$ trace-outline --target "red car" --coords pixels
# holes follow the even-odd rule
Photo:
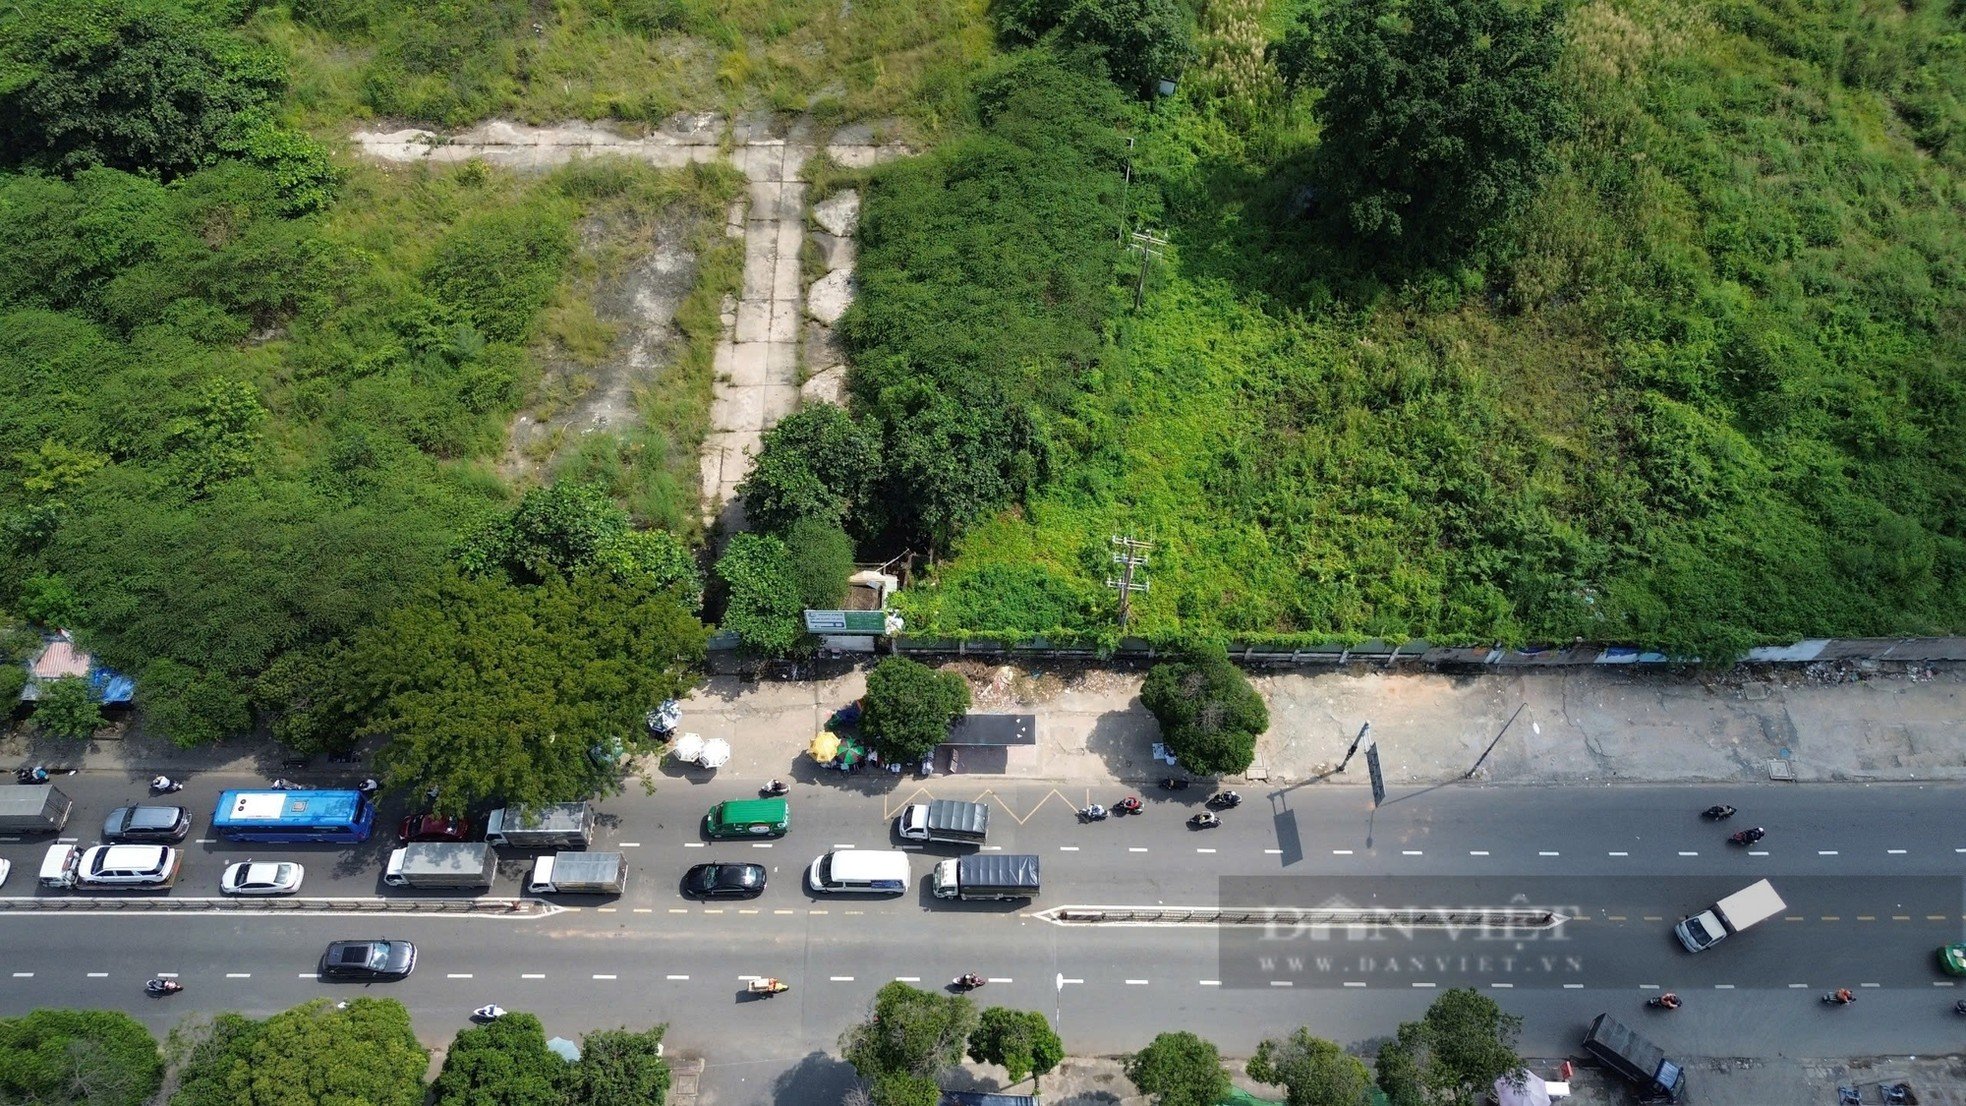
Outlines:
[[[471,826],[468,820],[425,814],[407,816],[399,823],[398,840],[403,843],[428,842],[463,842],[471,839]]]

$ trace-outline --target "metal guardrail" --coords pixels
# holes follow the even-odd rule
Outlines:
[[[1475,908],[1459,909],[1331,909],[1200,907],[1058,907],[1039,912],[1039,916],[1063,924],[1156,924],[1227,926],[1254,925],[1268,926],[1331,927],[1548,929],[1564,920],[1563,916],[1547,909]]]
[[[541,916],[554,912],[550,904],[534,899],[278,899],[197,898],[127,898],[100,896],[70,896],[66,897],[0,898],[0,913],[183,912],[260,913],[289,914],[388,914]]]

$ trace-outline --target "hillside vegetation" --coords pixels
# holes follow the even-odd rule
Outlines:
[[[1471,248],[1426,264],[1377,252],[1320,208],[1319,88],[1286,89],[1260,50],[1321,11],[1206,0],[1199,11],[1198,57],[1178,92],[1074,152],[1109,175],[1059,188],[1042,234],[908,166],[877,174],[868,199],[866,264],[934,255],[938,265],[865,272],[855,335],[862,385],[899,357],[928,377],[952,361],[921,351],[921,332],[1004,336],[992,357],[964,360],[972,388],[1004,387],[1043,430],[1044,475],[1021,500],[974,514],[931,580],[907,599],[914,632],[1112,640],[1111,534],[1157,542],[1132,629],[1152,638],[1226,634],[1244,640],[1631,641],[1721,660],[1756,642],[1805,636],[1946,632],[1966,624],[1966,216],[1966,40],[1958,7],[1935,3],[1592,0],[1566,10],[1556,78],[1576,127],[1555,145],[1534,197]],[[1148,264],[1142,312],[1128,310],[1140,256],[1105,248],[1106,292],[1088,297],[1061,283],[1088,261],[1066,219],[1115,239],[1124,131],[1138,138],[1129,200],[1138,223],[1168,241]],[[1033,316],[1003,324],[1004,271],[1054,272]],[[942,162],[989,196],[1056,152],[1014,163]],[[1086,97],[1048,91],[1047,128],[1070,131]],[[903,304],[929,304],[917,334],[870,325]],[[996,256],[947,249],[951,241],[995,239]],[[1083,309],[1096,305],[1103,342],[1089,349]],[[984,110],[979,131],[1015,139]],[[1100,203],[1068,206],[1088,188]]]

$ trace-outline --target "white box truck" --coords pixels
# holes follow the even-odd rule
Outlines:
[[[1689,952],[1703,951],[1732,934],[1738,933],[1781,913],[1786,909],[1786,904],[1767,880],[1761,880],[1718,901],[1702,913],[1682,919],[1673,930]]]
[[[497,847],[579,849],[591,843],[595,828],[595,809],[589,802],[551,804],[537,807],[514,806],[494,810],[487,818],[485,840]]]
[[[489,845],[482,843],[415,843],[395,850],[390,854],[383,877],[385,884],[395,887],[486,890],[493,885],[497,872],[497,856]]]
[[[629,875],[625,854],[616,852],[561,852],[536,859],[528,884],[529,893],[621,894],[624,890]]]

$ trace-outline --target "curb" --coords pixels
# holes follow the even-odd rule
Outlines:
[[[329,914],[387,914],[470,915],[504,917],[544,917],[561,911],[559,906],[531,899],[452,900],[414,899],[369,900],[365,899],[280,899],[246,900],[219,897],[126,899],[95,896],[60,898],[0,898],[0,913],[128,913]]]

